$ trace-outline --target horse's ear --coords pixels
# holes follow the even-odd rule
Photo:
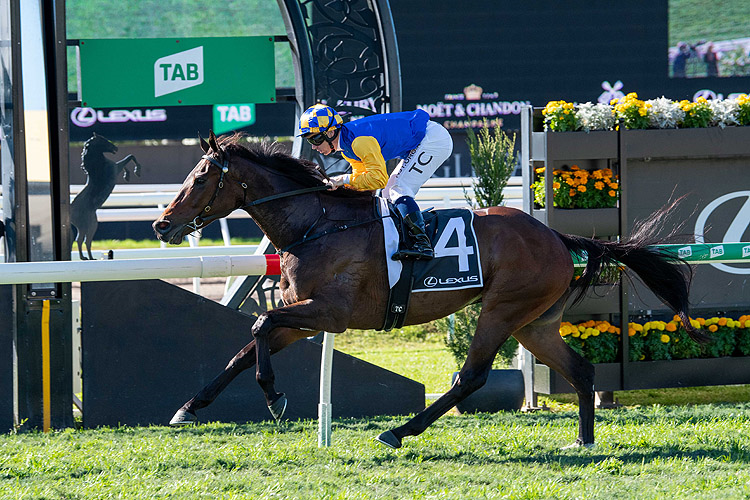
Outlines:
[[[200,134],[199,135],[200,146],[204,153],[208,154],[210,147],[208,143],[204,140]]]
[[[218,146],[217,143],[217,139],[213,131],[214,130],[210,130],[209,139],[208,143],[210,147],[213,151],[218,153],[220,151]]]

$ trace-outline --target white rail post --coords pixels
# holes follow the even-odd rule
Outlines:
[[[327,447],[331,445],[331,417],[332,413],[331,396],[332,362],[335,333],[323,332],[324,337],[322,346],[320,384],[320,398],[318,408],[319,412],[318,441],[318,447]]]

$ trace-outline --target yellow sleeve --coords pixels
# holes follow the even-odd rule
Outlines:
[[[362,136],[354,139],[352,143],[352,149],[361,161],[359,161],[345,157],[345,158],[352,166],[352,172],[348,185],[358,190],[375,190],[384,188],[388,181],[388,175],[384,158],[382,154],[380,146],[375,138],[370,136]]]

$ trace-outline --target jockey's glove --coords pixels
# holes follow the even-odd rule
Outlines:
[[[349,175],[338,175],[330,178],[329,183],[331,187],[331,189],[335,189],[339,187],[343,186],[348,183],[348,179]]]

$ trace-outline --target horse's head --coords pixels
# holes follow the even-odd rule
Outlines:
[[[81,155],[82,159],[89,153],[101,154],[106,153],[115,154],[118,150],[117,146],[105,137],[94,133],[91,138],[85,141]]]
[[[212,130],[208,142],[200,138],[201,147],[205,154],[187,177],[175,198],[153,224],[157,239],[174,244],[179,244],[183,237],[197,230],[215,220],[226,216],[242,205],[247,187],[245,183],[233,177],[231,170],[231,159],[224,149],[218,145]]]

